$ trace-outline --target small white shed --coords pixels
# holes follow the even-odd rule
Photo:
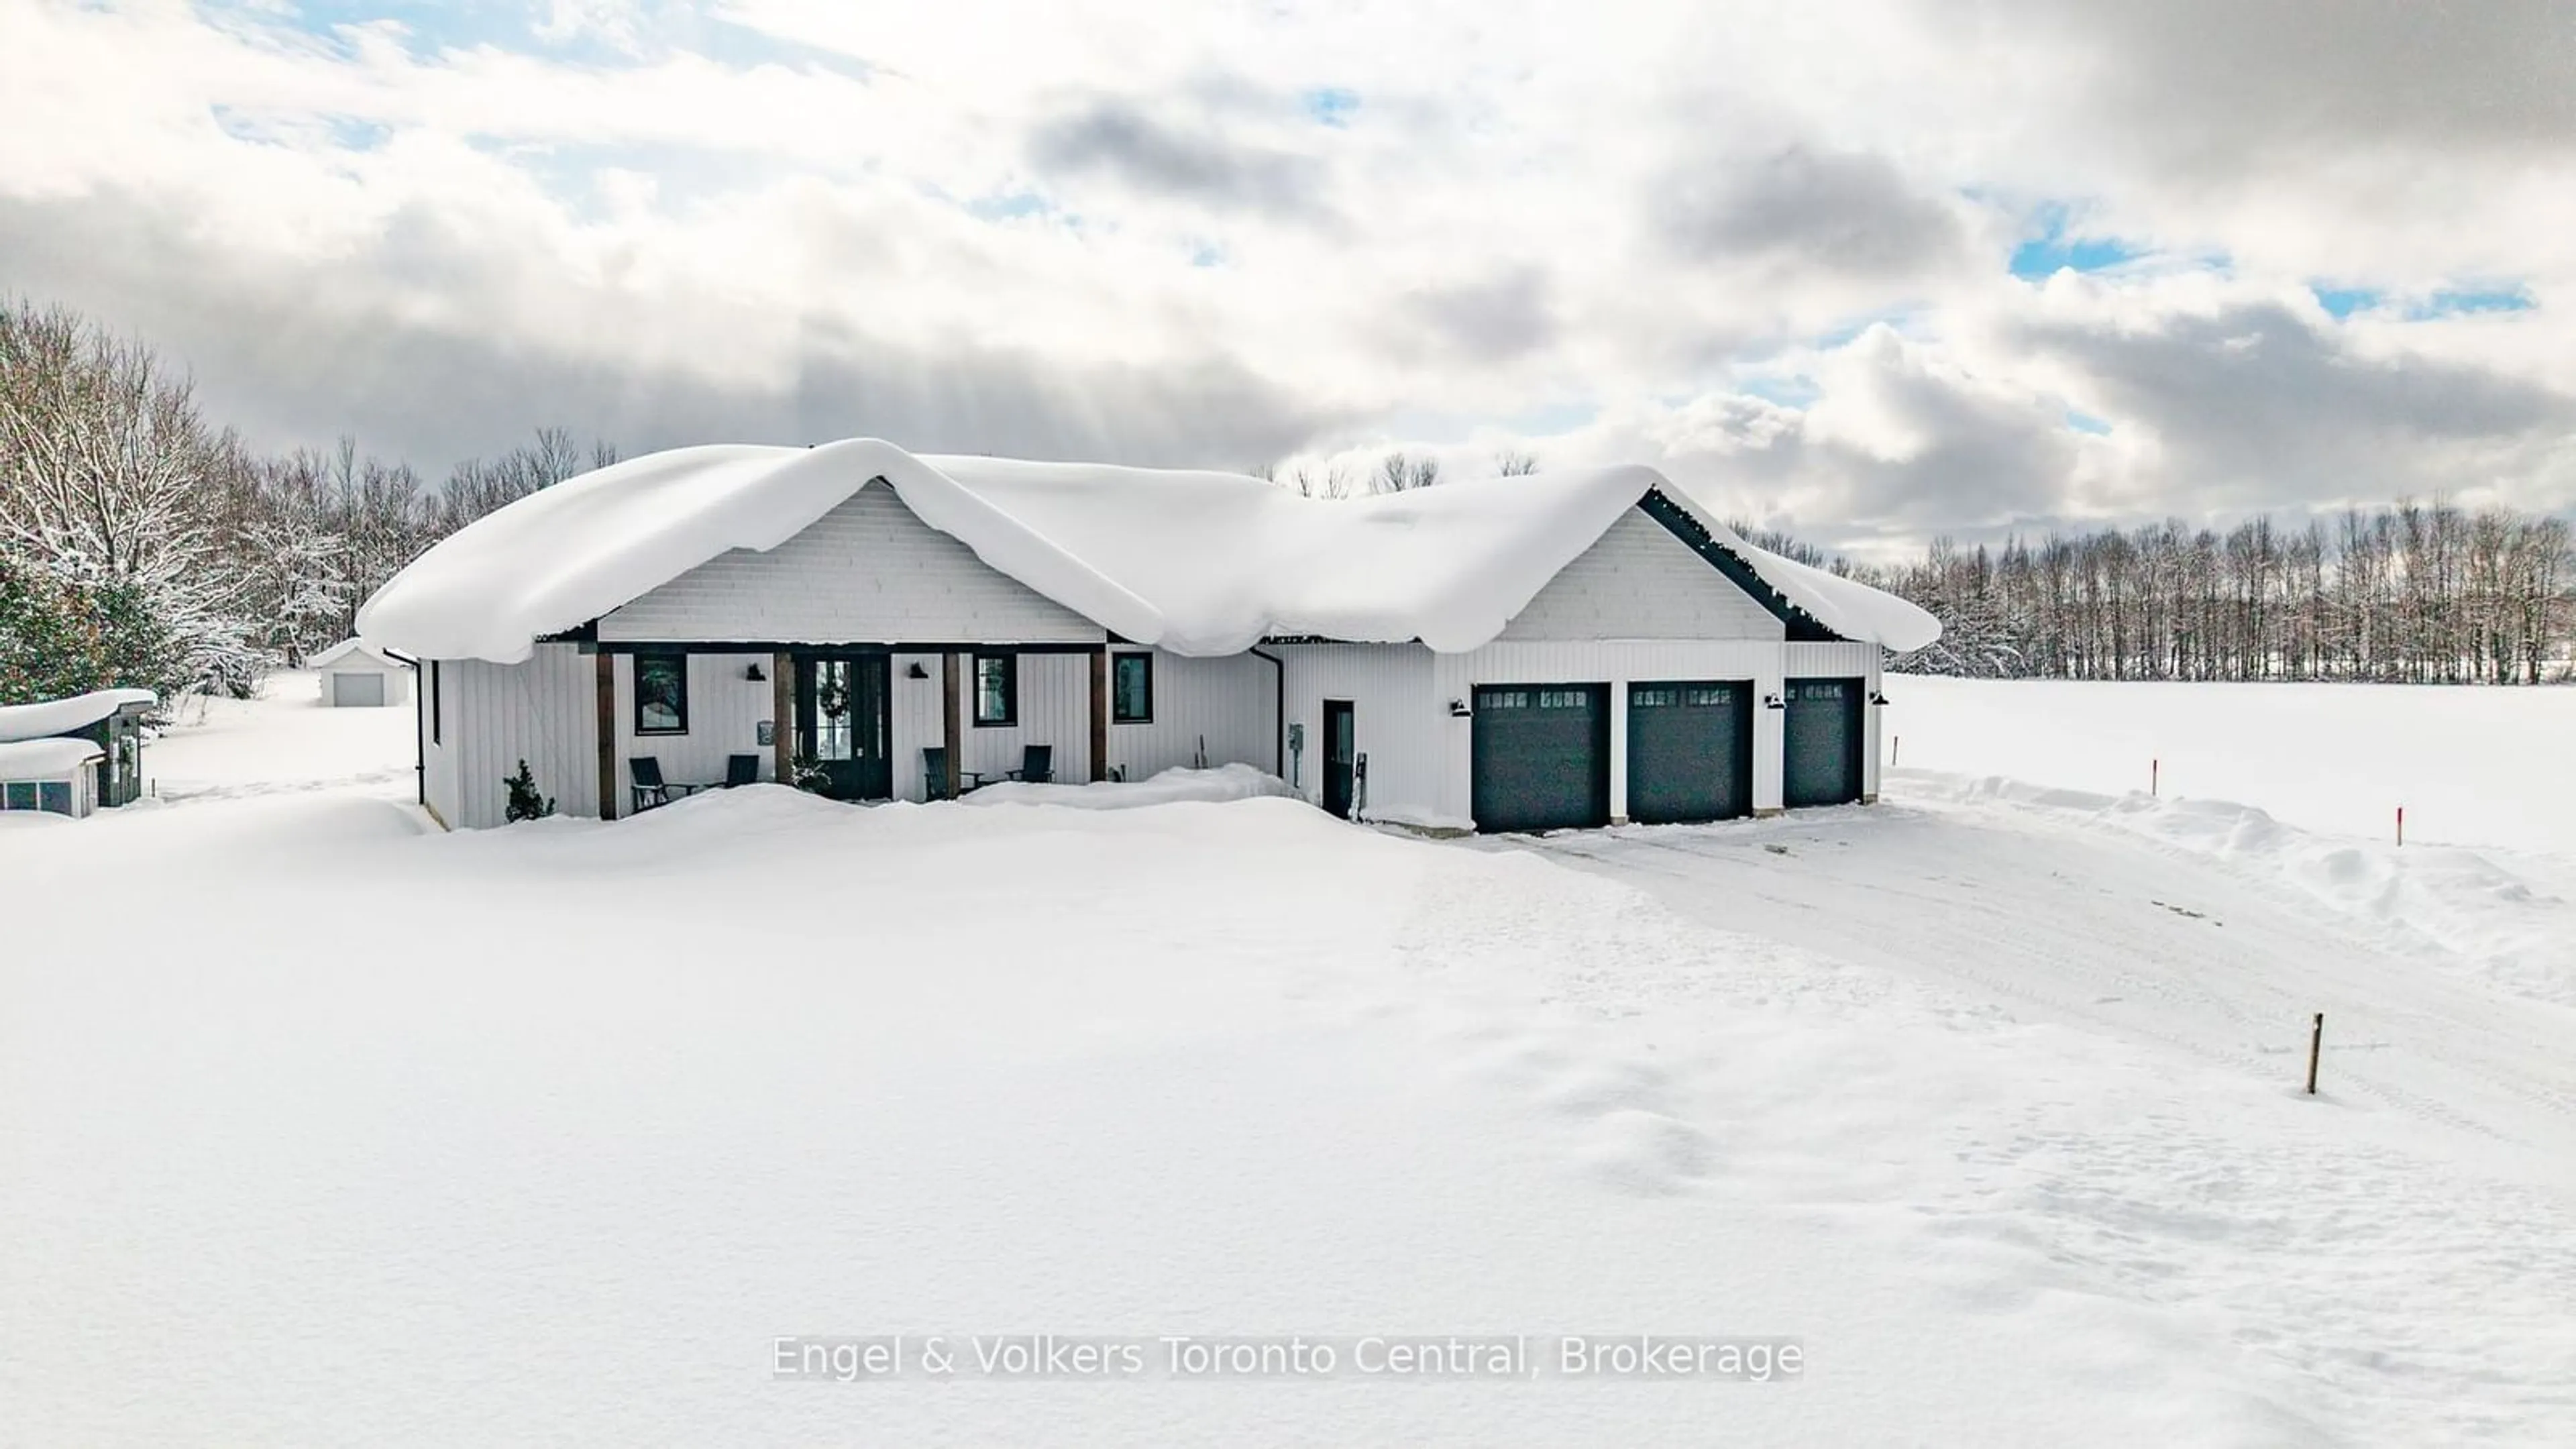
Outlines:
[[[352,638],[308,658],[307,666],[319,676],[319,702],[325,707],[378,707],[404,704],[410,697],[412,669]]]
[[[0,812],[44,812],[76,818],[88,816],[98,803],[98,771],[106,750],[92,741],[72,736],[0,742]]]

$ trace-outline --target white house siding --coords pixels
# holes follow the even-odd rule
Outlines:
[[[1367,757],[1368,771],[1363,813],[1370,818],[1400,818],[1429,824],[1439,815],[1444,743],[1449,725],[1445,696],[1435,693],[1433,652],[1418,644],[1314,644],[1264,646],[1283,660],[1288,724],[1302,727],[1306,746],[1301,760],[1293,754],[1288,762],[1296,792],[1311,802],[1321,803],[1323,759],[1322,702],[1332,698],[1352,701],[1356,750]],[[1463,820],[1464,809],[1448,813]]]
[[[594,660],[571,644],[539,644],[529,660],[510,666],[478,660],[439,660],[440,743],[424,745],[424,784],[431,809],[452,829],[502,825],[507,779],[526,758],[540,793],[553,797],[561,814],[597,814],[596,698]]]
[[[1279,759],[1280,718],[1277,709],[1279,678],[1285,667],[1251,654],[1211,658],[1194,658],[1153,650],[1152,721],[1109,724],[1109,762],[1129,780],[1143,779],[1166,769],[1194,764],[1203,750],[1207,764],[1243,763],[1285,775],[1285,762]]]
[[[1542,589],[1500,635],[1501,641],[1651,639],[1698,640],[1783,639],[1783,623],[1672,533],[1640,510],[1631,509]]]
[[[811,643],[994,642],[1089,642],[1105,638],[1103,628],[983,563],[965,544],[922,523],[890,488],[877,481],[863,488],[784,544],[766,552],[733,549],[603,616],[599,628],[603,641],[720,641]]]
[[[634,729],[634,658],[613,655],[616,683],[614,725],[619,814],[627,814],[633,807],[631,758],[650,755],[658,762],[664,781],[673,784],[712,784],[725,780],[729,755],[752,754],[760,760],[760,779],[774,778],[774,750],[758,742],[757,724],[773,716],[773,686],[767,677],[774,660],[767,654],[695,654],[687,656],[687,732],[679,734],[637,735]],[[582,706],[596,716],[595,674]],[[761,666],[764,679],[755,683],[745,676],[755,662]]]
[[[917,802],[926,800],[926,775],[922,749],[944,743],[944,718],[941,693],[942,657],[937,654],[897,654],[892,657],[892,767],[895,798]],[[967,729],[971,716],[964,701],[965,684],[961,678],[961,733]],[[910,668],[918,664],[926,678],[909,679]]]
[[[1057,781],[1079,783],[1089,780],[1090,707],[1088,694],[1090,657],[1087,653],[1022,654],[1018,660],[1016,724],[1009,726],[977,726],[974,721],[974,689],[971,653],[961,661],[959,715],[963,768],[993,778],[1022,766],[1025,745],[1046,745],[1052,747],[1051,767]],[[914,775],[922,774],[918,751],[910,757]]]

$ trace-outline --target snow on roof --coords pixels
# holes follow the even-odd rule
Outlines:
[[[337,665],[349,670],[373,668],[383,673],[406,667],[402,662],[390,659],[358,638],[353,637],[307,658],[304,666],[308,668],[327,668]]]
[[[61,699],[10,706],[0,706],[0,742],[34,740],[54,736],[91,725],[128,706],[150,706],[157,703],[157,695],[149,689],[119,688],[96,691]]]
[[[359,613],[359,633],[373,644],[425,658],[524,659],[538,637],[578,627],[729,550],[775,548],[879,477],[927,524],[962,541],[985,562],[1124,638],[1190,655],[1231,655],[1267,637],[1318,637],[1364,642],[1418,641],[1448,653],[1490,642],[1545,584],[1650,492],[1661,491],[1786,599],[1841,636],[1911,649],[1937,638],[1938,624],[1912,604],[1751,547],[1649,467],[1628,466],[1448,482],[1432,488],[1347,500],[1314,500],[1246,475],[942,456],[916,457],[882,440],[858,439],[816,447],[706,446],[648,455],[561,483],[501,509],[436,545],[377,592]]]
[[[102,757],[105,751],[88,740],[73,738],[36,738],[18,741],[0,742],[0,780],[21,781],[66,779],[87,762]]]

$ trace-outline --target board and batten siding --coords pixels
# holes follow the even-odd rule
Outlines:
[[[768,551],[730,550],[602,616],[598,636],[609,642],[941,643],[966,642],[1078,643],[1103,640],[1102,627],[983,562],[966,544],[923,523],[881,479],[871,482],[786,542]]]
[[[1499,636],[1502,641],[1561,640],[1783,640],[1784,623],[1675,535],[1639,509],[1631,508],[1535,595]]]
[[[656,759],[666,783],[677,785],[717,784],[725,780],[729,756],[750,753],[760,760],[759,779],[774,778],[774,749],[758,743],[758,725],[773,715],[772,685],[766,677],[773,660],[767,654],[693,654],[686,656],[687,729],[684,733],[639,735],[634,730],[634,657],[614,656],[616,691],[614,718],[615,767],[620,794],[615,803],[620,816],[631,813],[634,804],[631,760],[642,755]],[[751,665],[760,664],[765,678],[757,683],[747,677]],[[595,675],[592,690],[584,705],[596,716]]]
[[[1285,776],[1285,763],[1277,758],[1281,748],[1277,689],[1283,668],[1250,653],[1210,658],[1186,657],[1159,650],[1113,649],[1111,655],[1145,653],[1152,657],[1152,720],[1144,722],[1110,722],[1109,763],[1127,780],[1142,780],[1169,768],[1192,766],[1203,757],[1210,767],[1236,762]]]
[[[1283,660],[1288,724],[1302,727],[1305,745],[1302,756],[1290,753],[1290,783],[1300,797],[1320,805],[1324,769],[1323,700],[1351,700],[1356,751],[1367,757],[1368,770],[1362,816],[1424,824],[1451,823],[1439,809],[1448,696],[1434,696],[1434,653],[1421,644],[1283,644],[1263,647]]]
[[[479,660],[438,660],[437,702],[441,716],[435,744],[423,732],[423,790],[429,807],[450,829],[485,828],[503,824],[507,779],[525,758],[540,793],[554,798],[559,813],[576,816],[597,815],[596,690],[593,658],[572,644],[538,644],[528,660],[506,666]]]

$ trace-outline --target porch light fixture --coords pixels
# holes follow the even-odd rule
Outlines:
[[[1774,710],[1785,710],[1785,702],[1779,693],[1771,693],[1764,696],[1762,701],[1764,708]]]
[[[909,679],[924,680],[929,677],[926,668],[917,660],[908,665],[906,676]]]
[[[748,666],[744,678],[749,682],[765,682],[768,678],[760,663],[755,661]]]
[[[1469,717],[1471,713],[1470,706],[1462,699],[1452,699],[1449,703],[1448,707],[1450,715],[1454,717]]]
[[[1882,692],[1873,691],[1868,698],[1868,703],[1874,706],[1886,706],[1891,703]]]

